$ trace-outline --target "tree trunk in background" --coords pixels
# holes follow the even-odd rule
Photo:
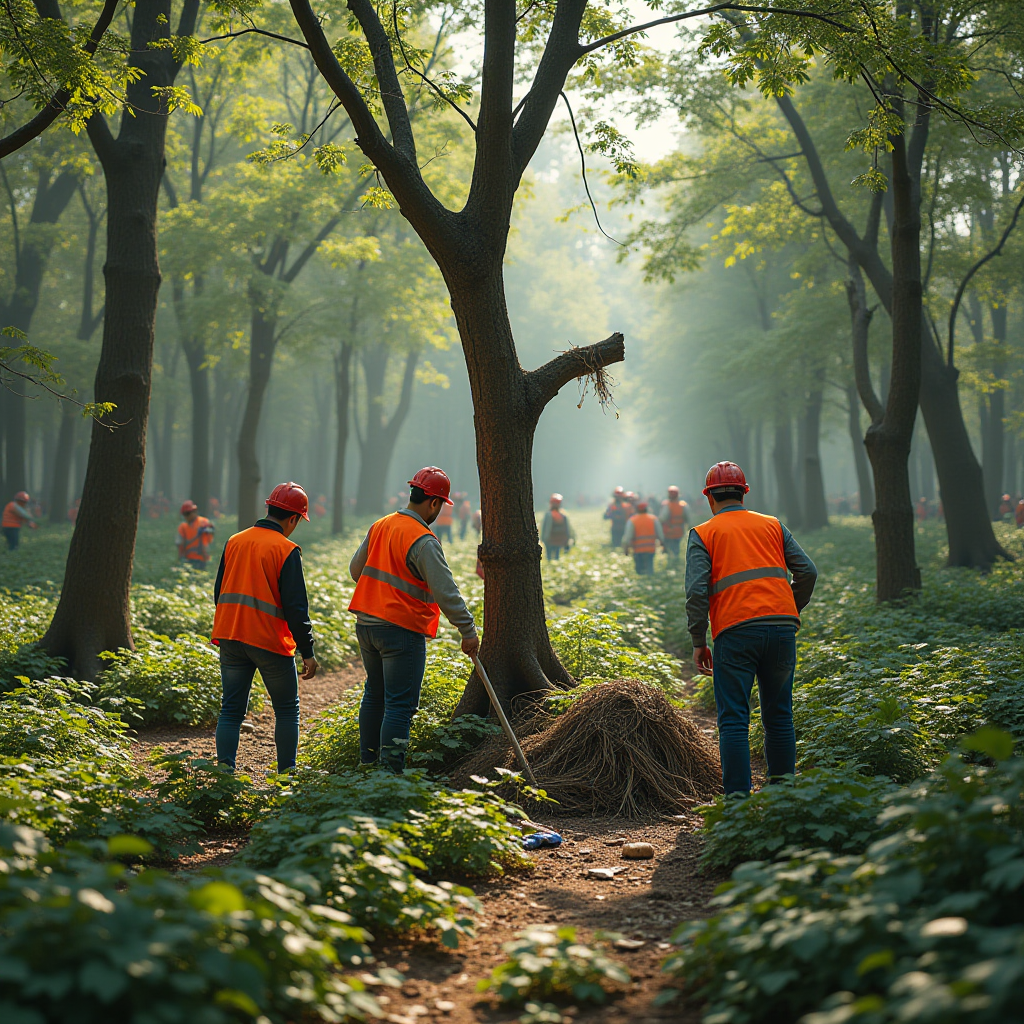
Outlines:
[[[50,170],[39,170],[32,212],[15,254],[15,273],[11,299],[0,307],[0,327],[13,327],[29,335],[47,263],[56,238],[55,225],[73,197],[78,183],[78,171],[62,171],[52,180]],[[5,486],[10,493],[28,489],[26,458],[25,399],[20,391],[6,390],[2,407],[4,415],[4,442],[6,454]]]
[[[846,385],[848,431],[851,443],[858,483],[859,501],[859,514],[863,516],[871,515],[874,509],[874,489],[871,469],[864,444],[864,437],[860,421],[861,404],[855,383],[851,381]]]
[[[239,530],[246,528],[260,516],[259,495],[261,472],[257,449],[257,436],[263,405],[270,379],[276,341],[277,315],[275,308],[264,308],[257,300],[253,306],[251,321],[249,379],[244,409],[238,435],[237,447],[238,467],[238,500],[237,509]]]
[[[219,499],[222,513],[227,511],[234,493],[234,488],[225,482],[226,463],[234,464],[234,458],[228,459],[229,442],[236,434],[240,392],[235,382],[219,363],[214,373],[214,386],[215,398],[213,412],[215,426],[212,432],[211,479],[211,494]]]
[[[987,397],[988,407],[982,442],[982,461],[985,496],[991,518],[995,521],[1001,521],[1000,506],[1004,487],[1003,478],[1005,454],[1005,391],[1000,384],[1006,374],[1007,308],[1005,303],[989,307],[996,353],[992,368],[996,385]]]
[[[107,252],[104,270],[107,298],[102,347],[94,385],[95,401],[116,404],[109,423],[94,422],[81,508],[69,550],[63,588],[55,614],[41,645],[52,655],[66,659],[71,675],[93,680],[102,668],[99,652],[133,646],[130,622],[129,589],[145,468],[146,438],[160,274],[157,255],[156,219],[168,113],[153,96],[153,86],[171,86],[179,68],[168,49],[153,49],[150,43],[170,37],[170,0],[136,0],[130,36],[131,63],[145,70],[141,80],[129,85],[119,136],[115,140],[101,115],[92,117],[88,132],[103,166],[108,200]],[[198,0],[185,0],[177,35],[191,35],[198,11]]]
[[[332,497],[332,534],[338,535],[344,532],[344,480],[349,428],[351,385],[351,368],[354,345],[351,341],[342,343],[334,358],[336,405],[336,445]]]
[[[1005,438],[1004,485],[1013,499],[1019,494],[1018,473],[1018,455],[1016,437],[1012,431],[1007,431]]]
[[[805,429],[804,482],[804,527],[808,529],[820,529],[828,526],[828,515],[820,452],[820,426],[824,395],[823,386],[824,371],[818,374],[819,382],[809,395],[804,418]]]
[[[926,429],[923,429],[923,423],[922,428],[918,430],[915,436],[919,454],[919,476],[921,496],[925,497],[927,501],[933,502],[935,498],[934,464]]]
[[[188,365],[191,403],[191,447],[189,496],[197,505],[201,514],[209,514],[210,480],[210,415],[209,372],[205,342],[192,327],[186,302],[185,282],[176,276],[172,281],[173,302],[177,323],[179,340]],[[196,274],[193,281],[193,296],[198,297],[203,293],[203,277]]]
[[[789,418],[782,418],[781,412],[775,424],[774,441],[772,458],[778,493],[778,506],[786,525],[791,529],[799,529],[802,525],[801,509],[796,485],[793,474],[793,458],[791,424]]]
[[[752,489],[756,487],[759,492],[760,500],[763,504],[766,497],[767,488],[763,465],[763,424],[759,421],[756,426],[754,436],[752,469],[753,473],[753,480]]]
[[[54,460],[53,472],[49,497],[49,519],[51,523],[60,523],[66,521],[69,504],[69,486],[72,469],[75,442],[76,424],[81,415],[78,408],[70,403],[62,403],[60,424]]]

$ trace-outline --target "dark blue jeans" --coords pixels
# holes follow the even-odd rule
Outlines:
[[[560,545],[549,545],[545,544],[546,552],[546,556],[547,560],[559,560],[560,551],[562,546]]]
[[[645,553],[634,553],[635,572],[639,575],[651,575],[654,571],[654,562],[655,552],[647,552]]]
[[[20,540],[21,527],[4,527],[3,532],[7,542],[8,550],[14,551],[18,548]]]
[[[750,623],[723,631],[714,641],[714,691],[716,700],[720,750],[725,793],[749,793],[751,784],[749,738],[750,701],[755,675],[758,683],[760,709],[765,735],[765,755],[769,780],[795,772],[795,740],[792,712],[792,690],[796,661],[795,626]]]
[[[412,718],[417,710],[425,667],[426,639],[424,635],[396,625],[370,625],[358,624],[357,635],[362,661],[367,674],[359,715],[360,759],[363,764],[380,763],[391,771],[403,771]]]
[[[216,729],[217,760],[235,769],[240,728],[247,710],[249,695],[255,672],[258,668],[271,700],[275,716],[275,740],[277,751],[277,771],[284,772],[295,766],[299,732],[299,704],[297,672],[294,658],[232,640],[220,640],[219,644],[222,687],[222,706]]]
[[[677,558],[680,556],[680,550],[681,538],[666,538],[664,543],[665,543],[666,552],[672,557]]]

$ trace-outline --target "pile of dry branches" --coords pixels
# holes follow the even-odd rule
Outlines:
[[[566,712],[522,740],[522,747],[541,787],[558,803],[557,812],[617,815],[636,819],[681,812],[721,791],[720,760],[714,743],[655,688],[636,681],[621,680],[597,685],[574,701]],[[519,768],[506,744],[493,744],[477,752],[459,774],[466,772],[487,775],[496,767]]]

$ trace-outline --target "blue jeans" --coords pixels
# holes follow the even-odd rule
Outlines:
[[[363,764],[381,763],[390,770],[400,773],[404,768],[405,754],[409,739],[411,720],[417,710],[425,667],[426,639],[424,635],[396,625],[371,625],[357,624],[357,635],[361,657],[367,676],[359,713],[360,759]]]
[[[792,713],[792,689],[796,663],[795,626],[750,623],[725,630],[715,639],[713,654],[714,670],[713,677],[724,788],[725,793],[749,793],[751,784],[749,738],[750,701],[755,675],[758,683],[760,709],[765,735],[765,755],[769,781],[795,772],[795,738]]]
[[[277,751],[277,771],[284,772],[295,766],[299,733],[299,704],[297,672],[294,658],[232,640],[220,640],[219,644],[222,687],[222,706],[216,729],[217,760],[235,769],[240,727],[247,711],[250,691],[256,669],[258,668],[271,700],[275,716],[275,740]]]
[[[638,575],[652,575],[654,571],[654,562],[655,552],[648,552],[644,553],[634,553],[635,570]]]
[[[561,545],[550,545],[546,544],[545,547],[547,560],[559,560]]]
[[[19,545],[21,529],[20,527],[3,527],[3,532],[7,542],[8,550],[12,551],[17,549]]]

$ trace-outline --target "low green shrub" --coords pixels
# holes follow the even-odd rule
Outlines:
[[[50,1020],[82,1024],[230,1024],[253,1019],[281,1024],[301,1018],[338,1021],[380,1014],[379,1006],[358,979],[338,976],[341,963],[360,963],[367,956],[363,932],[338,911],[307,906],[302,893],[270,878],[236,870],[181,879],[148,869],[136,874],[86,848],[52,851],[37,833],[0,825],[0,1017],[8,1024],[43,1024]],[[124,835],[107,843],[107,856],[143,855],[145,843]]]
[[[720,796],[709,806],[700,809],[706,841],[701,856],[701,866],[706,869],[729,868],[743,861],[769,859],[788,847],[823,847],[838,853],[860,853],[886,830],[876,821],[883,808],[883,798],[897,788],[888,780],[824,769],[812,769],[799,776],[764,788],[743,799],[727,799]]]
[[[1018,1019],[1024,1000],[1024,760],[1013,757],[1010,735],[985,728],[965,742],[965,748],[997,760],[994,767],[966,763],[957,755],[947,759],[937,773],[885,798],[881,824],[899,829],[871,845],[865,854],[841,856],[822,850],[790,853],[774,863],[754,862],[741,865],[713,900],[719,912],[707,920],[683,924],[672,939],[682,947],[666,961],[665,969],[681,981],[688,995],[706,1002],[705,1020],[723,1024],[797,1020],[807,1023],[923,1021],[986,1024]]]
[[[248,826],[254,822],[269,799],[269,794],[258,794],[248,776],[235,774],[228,768],[207,759],[195,757],[190,750],[170,755],[158,749],[149,759],[160,778],[152,786],[158,802],[179,807],[206,828],[226,826]]]
[[[439,787],[434,782],[411,773],[400,776],[380,771],[331,775],[308,772],[297,775],[291,789],[281,792],[275,814],[262,820],[253,831],[245,858],[256,866],[269,867],[283,860],[294,848],[294,840],[342,817],[365,816],[373,819],[378,829],[402,840],[413,857],[422,862],[431,878],[454,873],[465,876],[484,877],[531,864],[521,848],[521,834],[513,823],[525,816],[520,808],[501,799],[494,784],[479,790],[450,791]]]
[[[173,640],[165,636],[136,636],[136,649],[102,653],[107,665],[102,674],[99,690],[101,696],[119,695],[132,698],[139,702],[136,718],[146,726],[165,724],[200,726],[214,724],[219,713],[221,700],[219,656],[203,636],[185,633]],[[263,689],[254,687],[250,700],[250,709],[257,711],[263,706]]]
[[[489,977],[478,982],[477,989],[481,992],[494,992],[502,1003],[521,1004],[533,999],[554,998],[571,999],[575,1002],[604,1004],[609,993],[630,983],[630,975],[625,968],[605,954],[601,946],[602,932],[595,935],[596,945],[586,945],[576,940],[576,929],[568,927],[555,929],[539,926],[523,931],[515,940],[502,944],[509,959],[492,970]]]
[[[209,637],[212,630],[214,610],[212,579],[208,577],[198,577],[194,571],[186,568],[176,568],[174,572],[174,584],[158,587],[143,583],[132,588],[131,601],[133,629],[143,629],[152,634],[174,638],[186,634],[194,634]]]
[[[63,660],[52,658],[40,649],[36,643],[45,633],[54,609],[53,601],[39,593],[35,588],[30,587],[16,594],[5,588],[0,589],[0,692],[17,687],[19,677],[38,678],[64,674],[66,669]]]

